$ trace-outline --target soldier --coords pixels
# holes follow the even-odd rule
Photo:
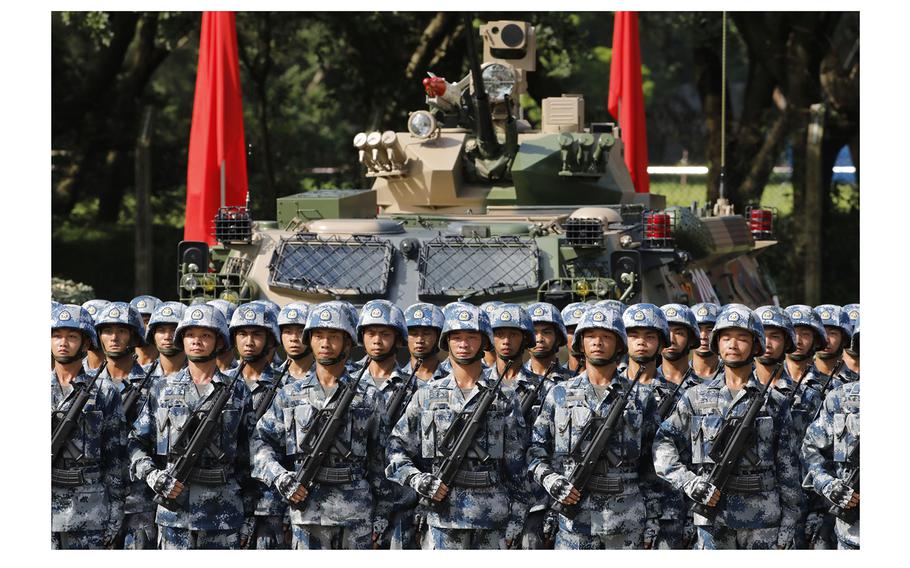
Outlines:
[[[147,327],[151,316],[154,312],[156,308],[162,304],[161,300],[153,296],[147,295],[141,295],[134,298],[130,301],[130,305],[137,310],[143,320],[143,325]],[[144,368],[148,368],[153,361],[158,358],[158,353],[153,342],[148,342],[144,345],[136,348],[137,362]]]
[[[848,369],[859,375],[859,368],[858,353],[852,350],[851,345],[845,345],[842,358]],[[843,307],[843,311],[847,314],[850,321],[850,325],[855,329],[860,317],[860,304],[848,304]]]
[[[427,516],[429,532],[422,546],[435,549],[492,549],[509,547],[520,534],[529,502],[526,485],[524,449],[526,429],[516,400],[499,391],[481,422],[478,434],[450,488],[430,471],[424,471],[432,462],[432,471],[437,471],[439,460],[445,457],[443,443],[450,429],[461,422],[458,415],[472,413],[485,391],[493,386],[492,369],[484,369],[481,363],[485,349],[492,350],[493,336],[486,313],[470,304],[456,303],[448,307],[439,346],[450,353],[452,370],[448,377],[428,383],[415,393],[389,439],[387,475],[390,480],[414,488],[417,493],[433,502]]]
[[[255,422],[251,394],[240,378],[228,377],[219,370],[215,360],[220,349],[230,342],[228,326],[220,311],[210,305],[198,304],[188,307],[175,332],[177,342],[182,345],[188,359],[187,367],[174,375],[163,378],[154,384],[129,436],[130,472],[133,479],[143,479],[159,497],[170,500],[168,507],[158,506],[156,516],[159,549],[234,549],[239,546],[239,530],[252,514],[253,495],[249,494],[249,440]],[[185,483],[172,476],[172,466],[184,441],[196,424],[197,413],[207,411],[212,396],[233,383],[230,398],[217,420],[219,424],[200,460]]]
[[[548,394],[533,428],[531,445],[528,451],[528,468],[534,479],[544,487],[553,499],[567,505],[578,505],[579,511],[573,519],[559,515],[555,549],[592,549],[641,548],[647,515],[640,472],[640,459],[649,459],[646,451],[642,452],[642,425],[656,422],[653,405],[642,403],[651,399],[641,395],[637,384],[630,393],[619,428],[611,438],[594,474],[584,488],[575,488],[568,478],[590,443],[590,436],[582,432],[589,423],[596,427],[630,384],[617,370],[617,364],[626,350],[626,335],[620,314],[612,309],[592,306],[583,316],[573,336],[573,350],[584,355],[586,367],[582,373],[553,387]]]
[[[356,342],[355,324],[350,310],[339,301],[315,305],[310,309],[303,338],[312,350],[317,364],[303,379],[286,384],[277,394],[270,408],[258,422],[253,440],[253,475],[268,486],[273,486],[288,501],[292,534],[291,549],[368,549],[378,536],[373,534],[375,500],[382,472],[375,469],[377,460],[370,458],[379,452],[379,395],[371,381],[361,381],[347,373],[345,365]],[[312,450],[312,444],[325,425],[320,416],[335,410],[343,390],[357,389],[335,444],[322,463],[313,485],[307,489],[296,480],[295,473]]]
[[[186,306],[178,302],[163,302],[152,315],[147,326],[146,335],[146,342],[154,344],[159,354],[158,365],[152,375],[156,377],[162,377],[174,375],[185,367],[187,359],[182,346],[176,340],[175,336],[176,328],[185,313]]]
[[[243,369],[242,378],[251,393],[254,416],[258,416],[261,405],[268,404],[271,392],[284,386],[286,381],[271,364],[271,356],[280,340],[277,318],[269,307],[261,303],[248,303],[240,306],[233,313],[229,328],[232,344],[246,365]],[[275,491],[273,487],[265,486],[256,480],[249,479],[251,486],[247,489],[248,493],[255,496],[254,514],[248,517],[240,531],[239,544],[240,548],[271,549],[287,549],[283,520],[287,511],[286,502]]]
[[[267,299],[260,300],[253,300],[250,304],[258,304],[268,309],[272,315],[272,319],[276,321],[281,309],[279,305],[272,301]],[[271,346],[269,350],[268,359],[277,369],[283,362],[277,353],[278,348],[280,345],[280,340],[279,342]]]
[[[809,427],[802,445],[801,459],[808,474],[804,482],[804,486],[815,491],[829,503],[841,508],[844,514],[836,519],[835,530],[839,549],[859,549],[859,511],[860,501],[859,478],[860,400],[860,381],[841,385],[827,396],[818,417]],[[856,319],[850,348],[858,355],[859,351],[859,319]]]
[[[657,397],[670,390],[673,386],[663,377],[659,367],[662,350],[670,346],[669,328],[664,312],[654,304],[640,303],[628,307],[621,315],[627,339],[628,359],[627,368],[619,371],[621,378],[629,380],[642,370],[637,390],[642,408],[651,408],[654,420],[644,423],[640,434],[642,447],[650,448],[653,441],[653,435],[661,420],[656,413]],[[672,500],[677,492],[656,476],[650,458],[640,461],[641,468],[639,472],[647,513],[642,542],[644,548],[649,549],[658,544],[667,548],[680,548],[685,519],[678,510],[661,508],[662,502]],[[659,383],[665,386],[657,396],[654,390]]]
[[[108,364],[101,376],[111,380],[123,399],[129,390],[140,389],[146,373],[134,356],[135,349],[147,343],[145,327],[137,310],[126,302],[111,302],[101,311],[96,319],[95,328]],[[117,548],[134,549],[154,549],[156,544],[154,517],[155,506],[152,500],[154,496],[142,480],[131,480],[125,498],[123,531],[115,543]],[[136,404],[125,417],[124,434],[125,439],[147,396],[148,391],[143,389]]]
[[[827,376],[820,373],[813,363],[816,351],[824,348],[827,344],[827,333],[818,314],[807,305],[791,305],[784,310],[789,317],[796,337],[796,349],[786,356],[786,367],[790,377],[802,378],[791,402],[791,411],[794,430],[798,446],[803,439],[809,424],[815,417],[827,393],[843,383],[836,377],[832,377],[830,383]],[[830,549],[834,547],[834,518],[827,514],[827,503],[812,491],[805,494],[807,511],[802,515],[797,527],[796,540],[796,547],[802,549]],[[802,469],[800,478],[805,478],[808,472]]]
[[[778,365],[784,362],[786,355],[796,351],[797,338],[790,319],[784,310],[776,306],[769,305],[756,308],[755,313],[765,339],[765,350],[763,354],[756,358],[755,369],[756,376],[762,384],[767,384]],[[790,377],[785,366],[773,386],[789,398],[799,377]],[[796,449],[798,452],[798,441]]]
[[[401,388],[409,388],[414,391],[419,385],[410,386],[405,383],[411,375],[402,372],[396,360],[397,349],[408,345],[408,333],[404,314],[399,307],[385,300],[373,300],[364,304],[356,330],[358,342],[362,344],[369,359],[362,381],[372,381],[379,393],[381,423],[379,438],[379,448],[388,448],[388,438],[397,418],[389,415],[388,410],[392,400]],[[387,549],[415,548],[414,510],[417,503],[417,494],[409,487],[403,487],[387,479],[383,475],[380,484],[380,490],[376,497],[373,531],[373,547]],[[370,456],[379,472],[385,470],[385,454],[381,451]]]
[[[489,301],[480,305],[480,309],[484,311],[487,315],[488,319],[492,322],[493,312],[505,303],[501,301]],[[492,367],[496,365],[497,357],[491,346],[490,350],[484,352],[484,367]]]
[[[307,302],[295,302],[283,307],[278,316],[278,325],[281,335],[281,343],[290,361],[290,365],[288,369],[288,380],[299,380],[305,377],[312,367],[314,360],[312,349],[304,340],[304,330],[310,307]]]
[[[52,515],[51,544],[53,549],[99,549],[113,546],[123,522],[123,479],[125,448],[123,417],[119,392],[109,379],[98,377],[96,381],[84,370],[82,362],[89,345],[97,342],[93,319],[87,310],[76,305],[59,305],[51,314],[51,343],[54,365],[51,373],[52,415],[55,426],[66,415],[79,393],[90,386],[89,398],[78,418],[78,423],[57,460],[52,463]]]
[[[444,324],[444,316],[442,310],[437,306],[426,303],[419,303],[409,306],[404,312],[405,320],[408,332],[407,336],[410,359],[407,365],[402,368],[402,372],[405,376],[409,376],[418,358],[423,361],[417,372],[417,378],[425,382],[445,377],[447,373],[443,369],[438,357],[439,351],[439,337]]]
[[[700,331],[692,309],[680,304],[666,304],[660,308],[666,318],[669,332],[669,346],[661,351],[662,363],[659,374],[654,378],[652,394],[659,409],[666,409],[663,414],[659,413],[658,420],[663,421],[675,408],[679,400],[687,390],[702,382],[693,371],[689,363],[688,353],[700,346]],[[648,474],[654,474],[653,490],[657,493],[659,531],[654,539],[652,549],[678,549],[691,548],[695,541],[695,527],[683,493],[656,476],[651,460]]]
[[[753,549],[790,548],[793,544],[795,527],[799,514],[799,477],[797,457],[793,455],[792,426],[787,400],[778,390],[770,389],[767,399],[754,423],[755,436],[751,442],[751,451],[740,459],[732,477],[722,491],[707,481],[713,462],[710,456],[725,420],[742,417],[762,388],[753,371],[753,359],[764,352],[764,336],[757,331],[754,312],[739,304],[728,304],[718,315],[710,340],[711,348],[724,364],[723,375],[687,390],[673,412],[661,425],[654,440],[654,463],[657,474],[685,493],[694,501],[717,509],[717,515],[713,522],[695,513],[694,519],[698,532],[697,549],[742,548]]]
[[[848,314],[839,306],[827,304],[815,307],[814,311],[821,319],[826,331],[827,343],[824,349],[817,352],[815,358],[815,365],[822,374],[830,374],[843,356],[844,348],[849,342],[852,332],[852,328]],[[841,382],[845,383],[859,380],[859,376],[844,364],[836,375]]]
[[[692,311],[695,315],[696,321],[699,327],[700,347],[693,351],[692,367],[697,377],[703,380],[712,380],[719,370],[719,363],[718,356],[710,350],[710,335],[721,307],[712,303],[701,303],[693,306]]]
[[[88,348],[84,366],[85,370],[89,371],[97,369],[105,359],[105,357],[99,342]],[[102,311],[110,302],[106,300],[96,299],[85,302],[82,306],[90,315],[94,322]]]
[[[568,368],[558,362],[558,353],[561,347],[567,345],[568,335],[561,315],[558,309],[550,303],[540,302],[529,305],[527,311],[530,316],[534,331],[534,340],[529,349],[530,358],[525,364],[523,368],[526,373],[539,377],[544,377],[554,361],[556,361],[556,365],[551,375],[547,376],[550,380],[558,382],[570,376]]]
[[[219,342],[220,350],[216,359],[216,364],[221,372],[226,373],[231,369],[237,366],[233,345],[229,343],[222,345]],[[233,303],[220,299],[216,299],[205,303],[216,308],[222,315],[225,321],[229,323],[232,319],[236,307]]]
[[[567,334],[567,345],[568,357],[566,366],[570,373],[577,374],[581,372],[584,366],[583,354],[574,352],[573,347],[575,344],[573,340],[575,330],[582,317],[589,307],[589,305],[579,302],[569,304],[560,312],[565,326]]]

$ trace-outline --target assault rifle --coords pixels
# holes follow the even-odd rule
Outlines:
[[[465,417],[465,413],[461,413],[449,428],[440,445],[441,452],[446,454],[433,474],[447,487],[451,487],[457,472],[471,449],[478,453],[481,462],[487,461],[491,457],[475,445],[475,438],[487,411],[494,401],[504,376],[508,373],[516,359],[507,360],[506,366],[493,385],[484,390],[476,406],[469,416]],[[438,503],[423,496],[420,503],[430,507],[435,507]]]
[[[277,377],[273,384],[269,386],[263,395],[255,409],[255,414],[257,421],[265,414],[271,405],[277,393],[277,389],[281,388],[281,383],[288,373],[291,362],[290,358],[285,364],[280,373]]]
[[[160,362],[157,358],[151,365],[140,383],[136,386],[129,385],[128,389],[122,400],[123,415],[129,418],[132,414],[133,410],[141,395],[143,390],[147,388],[149,381]],[[133,421],[129,420],[130,424]]]
[[[671,393],[664,398],[659,406],[657,412],[662,423],[669,415],[675,406],[676,396],[689,376],[692,371],[691,366],[683,376],[680,383],[675,386]]]
[[[325,402],[327,407],[333,400],[337,400],[336,406],[332,409],[323,408],[315,417],[311,426],[301,445],[305,448],[311,448],[304,457],[301,466],[295,473],[295,480],[309,491],[312,487],[322,464],[332,448],[336,448],[343,457],[348,458],[351,454],[351,450],[343,446],[342,442],[336,439],[337,434],[345,424],[345,416],[356,394],[358,384],[369,365],[364,365],[360,370],[356,378],[351,378],[344,384],[340,385],[330,399]]]
[[[423,359],[418,358],[416,363],[408,379],[400,385],[391,399],[387,408],[387,413],[391,429],[397,423],[410,400],[417,372],[422,365]],[[407,396],[407,401],[404,400]]]
[[[549,366],[545,373],[534,387],[525,391],[520,400],[520,410],[527,423],[530,416],[530,412],[535,402],[538,398],[541,389],[542,389],[546,379],[554,372],[558,364],[558,359],[554,358],[553,362]]]
[[[858,441],[856,445],[852,450],[847,462],[852,466],[843,482],[845,486],[851,488],[855,492],[859,491],[860,478],[859,455],[859,445]],[[859,518],[859,505],[852,508],[847,509],[838,505],[833,505],[828,512],[836,517],[849,524],[855,524]]]
[[[820,392],[820,402],[810,423],[815,421],[818,417],[823,406],[824,406],[824,402],[827,392],[831,385],[834,375],[836,375],[844,364],[843,360],[840,360],[835,366],[831,373],[827,377],[827,379]]]
[[[779,363],[772,372],[769,380],[763,387],[759,394],[753,398],[748,409],[742,418],[729,418],[725,423],[713,444],[709,455],[715,463],[708,477],[708,481],[720,491],[724,491],[733,472],[740,460],[744,455],[752,462],[759,461],[750,447],[754,439],[755,433],[755,421],[761,409],[764,405],[770,393],[773,384],[782,371],[783,363]],[[692,510],[712,522],[716,517],[718,511],[717,507],[712,507],[696,502]]]
[[[105,359],[86,387],[78,383],[73,386],[76,391],[74,400],[63,417],[55,427],[52,436],[52,464],[57,462],[62,456],[64,449],[68,444],[77,426],[83,410],[90,397],[91,391],[98,378],[108,365]]]
[[[220,428],[221,413],[233,394],[235,385],[241,378],[246,362],[242,360],[231,380],[227,383],[213,383],[214,390],[190,417],[178,436],[169,454],[169,458],[175,456],[174,461],[168,467],[168,474],[184,485],[206,450],[210,448],[211,441]],[[189,492],[185,489],[176,499],[169,499],[159,494],[153,498],[156,503],[172,511],[179,510],[183,506],[182,501]],[[223,457],[223,451],[217,458]],[[208,408],[204,408],[209,401]]]
[[[579,444],[573,452],[577,457],[580,441],[585,439],[595,423],[599,422],[586,452],[578,457],[575,467],[568,479],[575,488],[580,492],[584,490],[595,470],[598,461],[604,456],[613,468],[621,463],[621,459],[606,449],[607,445],[619,428],[621,419],[628,402],[632,390],[638,383],[645,369],[645,365],[640,365],[633,380],[628,385],[619,397],[614,400],[606,417],[601,421],[591,418],[582,430],[579,439]],[[571,520],[578,514],[580,502],[573,505],[566,505],[560,502],[554,502],[551,508],[556,512]]]

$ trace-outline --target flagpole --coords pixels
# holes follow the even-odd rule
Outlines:
[[[223,159],[220,165],[220,205],[222,208],[226,206],[226,181],[225,164],[225,160]]]

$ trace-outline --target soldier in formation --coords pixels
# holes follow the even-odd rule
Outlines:
[[[614,300],[571,304],[561,311],[544,301],[525,307],[496,301],[479,307],[454,301],[443,309],[425,302],[402,309],[385,300],[371,300],[359,311],[348,302],[294,303],[283,308],[264,300],[238,306],[221,299],[189,306],[140,295],[130,303],[93,300],[81,307],[52,303],[52,402],[55,456],[52,473],[52,544],[54,548],[436,548],[669,548],[857,548],[859,544],[859,305],[763,306],[753,311],[741,305],[624,304]],[[733,471],[718,473],[721,456],[735,449]],[[748,420],[754,434],[737,446],[736,431]],[[361,361],[350,360],[355,345],[367,352]],[[569,361],[559,363],[563,345]]]

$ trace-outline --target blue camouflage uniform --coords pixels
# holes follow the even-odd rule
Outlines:
[[[728,548],[767,549],[792,546],[799,513],[799,473],[797,456],[793,454],[792,427],[788,401],[773,387],[755,422],[756,437],[752,450],[754,463],[744,454],[726,488],[722,491],[716,519],[712,523],[696,513],[693,520],[698,529],[698,549]],[[657,474],[694,499],[704,496],[699,502],[706,503],[712,491],[700,491],[714,463],[710,456],[713,444],[726,419],[744,416],[753,397],[758,395],[762,387],[753,372],[744,389],[734,393],[726,386],[725,377],[721,376],[687,390],[671,415],[661,423],[654,441],[654,464]],[[739,304],[728,304],[721,312],[711,336],[711,347],[716,353],[720,331],[729,328],[749,329],[754,340],[753,356],[764,352],[764,334],[757,333],[753,311]]]
[[[292,549],[326,549],[330,548],[365,549],[370,548],[376,501],[382,472],[371,457],[379,452],[379,394],[374,386],[346,372],[338,381],[338,388],[353,386],[356,392],[338,436],[339,445],[332,448],[321,467],[307,497],[299,504],[288,504],[292,531]],[[338,402],[337,390],[327,394],[317,377],[315,370],[311,370],[304,378],[287,384],[277,394],[271,406],[258,423],[252,442],[253,476],[268,486],[275,487],[287,501],[298,486],[294,476],[318,431],[312,430],[320,413],[333,411]],[[305,341],[309,341],[311,331],[317,328],[338,329],[346,332],[353,341],[355,337],[352,313],[339,302],[329,302],[311,307],[305,330]]]
[[[251,396],[242,379],[238,378],[234,382],[231,396],[221,414],[219,427],[208,449],[186,482],[175,511],[159,505],[155,520],[159,527],[159,548],[170,549],[199,548],[236,548],[239,543],[239,532],[247,517],[252,516],[249,475],[249,440],[255,423]],[[133,479],[142,479],[159,494],[166,494],[172,485],[169,465],[176,457],[170,451],[194,412],[206,409],[210,395],[198,391],[188,368],[161,379],[153,385],[146,404],[142,407],[129,438],[130,474]],[[188,307],[176,331],[176,341],[182,344],[182,335],[190,327],[212,328],[226,343],[230,340],[226,322],[219,311],[205,303]],[[233,379],[216,369],[211,384],[212,389],[226,388]]]
[[[859,485],[850,486],[845,483],[852,468],[859,468],[859,459],[853,455],[859,444],[860,434],[860,382],[844,384],[828,394],[818,417],[809,427],[802,445],[801,456],[807,475],[803,483],[807,489],[813,489],[828,505],[835,504],[843,506],[849,501],[853,491],[859,491]],[[856,522],[849,523],[837,518],[835,525],[835,531],[839,549],[859,549],[859,519],[857,513]]]
[[[518,538],[530,503],[525,472],[525,448],[527,431],[516,400],[500,391],[485,415],[474,447],[470,450],[445,499],[428,508],[427,523],[430,531],[422,546],[437,549],[466,548],[501,548],[505,540]],[[387,477],[403,486],[409,486],[429,499],[439,487],[439,479],[433,475],[439,459],[443,457],[441,443],[460,413],[472,413],[485,390],[493,386],[492,369],[484,369],[474,388],[465,395],[452,374],[422,386],[412,398],[403,415],[393,429],[389,439]],[[447,306],[445,326],[440,338],[440,348],[447,349],[447,335],[452,330],[480,331],[484,336],[487,349],[492,346],[492,333],[486,313],[469,304],[455,303]],[[478,458],[485,453],[489,456],[484,463]]]
[[[697,327],[704,324],[713,326],[717,322],[717,317],[721,310],[720,306],[716,304],[708,302],[692,305],[691,310],[695,317]],[[708,376],[704,376],[696,375],[703,380],[709,380],[713,378],[715,373],[721,369],[723,364],[719,362],[718,367],[712,375]],[[700,352],[697,348],[693,350],[693,357],[697,357]]]
[[[52,464],[51,543],[53,549],[100,549],[113,540],[122,526],[124,505],[125,439],[124,421],[119,393],[110,380],[100,377],[95,382],[78,423],[59,460]],[[70,387],[65,393],[59,382],[56,372],[51,370],[51,399],[52,421],[61,420],[76,399],[77,389],[87,388],[94,378],[83,370],[70,382]],[[82,331],[88,341],[97,345],[97,340],[91,316],[81,306],[61,304],[52,311],[51,328],[73,328]]]
[[[591,306],[582,302],[575,302],[567,305],[561,312],[561,317],[568,334],[568,328],[573,328],[577,326],[584,314]],[[583,368],[583,364],[580,364],[579,369],[572,369],[567,366],[571,376],[578,374]],[[572,353],[578,359],[583,361],[583,354],[579,353]],[[571,352],[573,347],[569,343],[566,348]]]
[[[846,310],[839,306],[831,304],[824,304],[814,308],[814,312],[819,315],[823,325],[827,327],[834,327],[840,329],[842,333],[842,340],[840,348],[838,352],[831,356],[819,353],[816,357],[823,358],[834,358],[840,360],[844,349],[849,346],[853,325],[850,316]],[[859,380],[859,375],[850,369],[846,365],[842,365],[836,376],[841,383],[847,383]],[[854,309],[853,312],[858,311]]]
[[[559,515],[555,549],[641,548],[647,514],[644,495],[645,482],[639,475],[641,458],[648,459],[648,449],[642,446],[645,424],[656,422],[653,399],[643,393],[640,383],[633,388],[626,405],[620,427],[608,443],[606,450],[619,459],[619,463],[613,463],[604,456],[598,463],[597,469],[585,488],[577,488],[582,495],[577,516],[572,519]],[[591,421],[605,417],[622,392],[628,387],[629,382],[616,370],[602,397],[588,379],[588,371],[560,383],[549,391],[533,427],[531,443],[528,452],[528,468],[535,481],[543,486],[556,501],[566,497],[570,488],[568,478],[590,443],[589,435],[582,438],[583,430]],[[617,335],[618,354],[626,351],[626,336],[620,313],[611,308],[592,307],[582,316],[573,339],[573,350],[581,351],[581,333],[590,328],[607,329]]]
[[[440,334],[444,326],[445,317],[442,310],[437,306],[427,303],[417,303],[410,306],[404,310],[405,320],[407,328],[416,327],[428,327],[435,328]],[[450,365],[447,361],[439,361],[435,370],[429,381],[437,380],[446,376],[452,371]],[[412,369],[411,363],[409,360],[405,365],[401,367],[401,373],[406,376],[410,376]],[[434,354],[439,352],[438,346],[435,346]],[[445,367],[442,363],[446,363]]]

